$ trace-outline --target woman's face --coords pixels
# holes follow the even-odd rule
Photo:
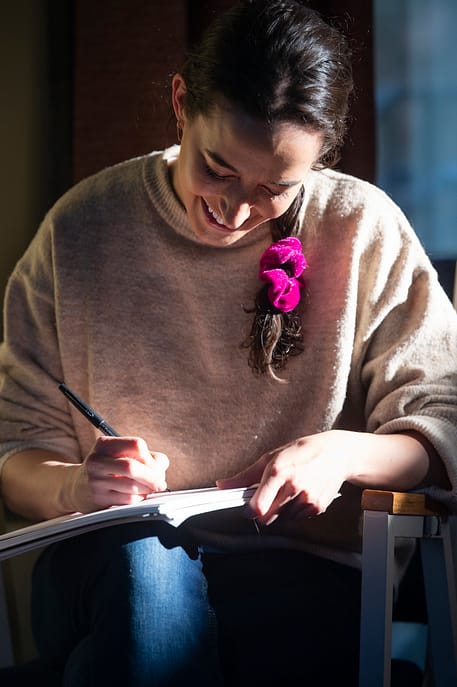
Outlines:
[[[321,135],[292,123],[278,123],[271,127],[247,115],[240,109],[224,102],[214,107],[210,115],[187,119],[185,111],[185,82],[178,74],[173,81],[173,103],[176,116],[183,125],[180,155],[173,165],[172,176],[174,190],[185,208],[192,228],[199,241],[210,246],[226,246],[235,242],[259,225],[281,215],[288,209],[304,183],[310,169],[319,156],[321,145]]]

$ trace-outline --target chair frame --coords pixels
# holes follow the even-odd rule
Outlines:
[[[456,561],[452,543],[456,541],[456,528],[457,516],[447,515],[438,504],[428,502],[424,495],[364,490],[362,498],[362,508],[364,512],[363,535],[360,657],[359,687],[389,687],[391,674],[391,651],[395,540],[402,537],[413,538],[419,542],[423,569],[428,620],[430,657],[435,687],[447,687],[457,684],[457,618]]]

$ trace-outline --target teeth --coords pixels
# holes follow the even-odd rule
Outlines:
[[[208,205],[207,206],[208,210],[212,217],[215,219],[218,224],[224,225],[224,222],[222,218]]]

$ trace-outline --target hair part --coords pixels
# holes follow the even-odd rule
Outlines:
[[[182,72],[186,85],[186,110],[189,118],[201,114],[208,115],[221,97],[238,105],[249,115],[266,123],[289,122],[300,124],[322,135],[323,142],[318,162],[320,166],[331,166],[337,162],[346,130],[349,99],[353,86],[349,44],[340,32],[322,19],[320,15],[298,0],[244,0],[216,19],[204,35],[200,45],[189,53]]]

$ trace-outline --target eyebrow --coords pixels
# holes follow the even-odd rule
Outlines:
[[[239,175],[239,171],[233,166],[224,160],[219,154],[208,149],[205,149],[206,154],[217,164],[230,170]],[[281,187],[285,187],[289,188],[299,184],[301,181],[270,181],[266,183],[273,185]]]

